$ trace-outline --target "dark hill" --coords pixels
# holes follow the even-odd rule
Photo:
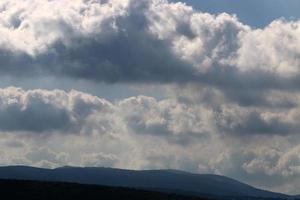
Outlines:
[[[11,200],[13,199],[32,200],[71,200],[75,199],[90,200],[94,199],[113,200],[179,200],[206,200],[201,198],[184,196],[180,195],[170,194],[158,192],[154,192],[132,189],[128,188],[114,187],[109,187],[93,185],[87,185],[71,183],[53,182],[28,181],[16,180],[5,180],[1,179],[0,182],[0,186],[1,196]]]
[[[15,179],[32,180],[68,182],[109,186],[136,188],[146,190],[166,192],[171,192],[179,194],[195,195],[201,197],[206,196],[220,197],[224,198],[227,197],[242,198],[244,199],[250,197],[259,198],[286,199],[291,197],[287,195],[261,190],[227,177],[215,175],[204,175],[172,170],[147,170],[139,171],[118,169],[106,168],[91,168],[65,167],[54,169],[45,169],[29,167],[15,166],[11,166],[9,167],[0,167],[0,178],[5,179]]]

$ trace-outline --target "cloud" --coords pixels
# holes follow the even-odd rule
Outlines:
[[[37,132],[41,132],[45,130],[67,129],[71,122],[71,117],[67,111],[62,107],[54,102],[49,102],[49,99],[45,99],[37,93],[26,94],[24,95],[20,94],[20,91],[16,90],[9,91],[8,93],[2,90],[1,100],[0,125],[2,131],[15,131],[20,130]]]
[[[33,90],[25,91],[19,88],[9,87],[11,88],[0,89],[0,130],[6,132],[22,131],[25,132],[38,133],[58,131],[63,132],[71,132],[78,128],[80,133],[81,126],[89,115],[94,111],[97,111],[109,112],[110,105],[107,101],[88,95],[74,91],[67,93],[60,90],[49,91],[43,90]]]
[[[125,99],[119,102],[120,111],[124,118],[124,121],[127,126],[129,131],[137,134],[146,135],[150,135],[166,139],[171,142],[183,145],[200,140],[206,137],[211,137],[212,131],[210,125],[213,115],[210,110],[199,106],[194,106],[194,107],[169,99],[159,101],[151,97],[141,96],[134,97]]]
[[[140,1],[82,1],[78,0],[73,2],[56,1],[27,1],[13,2],[5,1],[1,2],[0,29],[2,37],[0,44],[0,69],[2,74],[12,76],[22,75],[31,77],[39,74],[107,82],[172,82],[178,83],[197,82],[219,88],[223,90],[230,88],[238,90],[272,88],[286,90],[297,88],[297,79],[299,72],[299,41],[297,36],[299,32],[299,22],[288,22],[281,20],[276,20],[263,29],[253,29],[243,24],[234,16],[223,13],[218,15],[213,15],[199,12],[182,3],[170,3],[162,0]]]
[[[212,117],[212,113],[207,109],[200,107],[189,107],[185,104],[179,103],[170,99],[163,100],[159,101],[154,98],[145,96],[139,96],[127,98],[116,102],[110,102],[104,99],[74,90],[67,92],[60,90],[23,90],[19,88],[10,87],[8,88],[0,89],[0,130],[3,132],[21,132],[40,134],[47,134],[51,133],[62,134],[91,134],[95,133],[108,134],[120,134],[129,132],[133,134],[146,135],[150,135],[164,138],[173,142],[183,143],[194,140],[194,138],[209,137],[210,129],[210,121]]]
[[[202,173],[215,173],[230,176],[266,188],[277,188],[281,191],[296,191],[295,187],[290,187],[290,182],[296,182],[295,178],[299,176],[299,153],[297,132],[298,128],[299,106],[288,108],[284,107],[276,109],[268,107],[244,107],[224,101],[221,97],[219,101],[209,102],[209,98],[219,94],[204,90],[203,96],[195,94],[194,98],[187,100],[181,98],[171,97],[160,100],[152,97],[142,96],[136,96],[111,102],[104,99],[74,90],[67,92],[60,90],[23,90],[19,88],[9,87],[0,90],[0,110],[6,110],[12,106],[15,112],[8,112],[0,118],[0,127],[1,133],[0,144],[6,147],[5,151],[0,151],[2,164],[22,164],[52,168],[64,165],[95,166],[117,167],[135,169],[168,168],[182,169]],[[51,118],[59,118],[62,111],[70,119],[62,126],[49,122],[56,122]],[[41,126],[38,130],[30,124],[47,124],[47,126]],[[31,111],[27,120],[23,118],[29,107]],[[259,181],[262,176],[264,181]],[[14,117],[8,116],[11,113]]]
[[[68,154],[60,152],[61,153],[56,153],[50,149],[45,147],[41,147],[39,148],[33,147],[26,155],[26,159],[27,159],[32,163],[33,163],[37,166],[49,168],[52,168],[65,165],[67,162],[68,164]]]
[[[295,118],[290,118],[286,116],[292,115],[295,110],[289,111],[277,111],[265,109],[266,110],[260,109],[252,108],[245,108],[233,105],[223,105],[217,110],[216,115],[216,124],[220,132],[231,134],[252,135],[262,135],[266,134],[273,135],[285,135],[294,134],[298,133],[299,128],[297,123],[295,122]]]
[[[280,151],[275,149],[267,148],[257,151],[252,152],[254,155],[252,159],[247,162],[244,163],[243,168],[248,172],[252,174],[257,173],[262,173],[267,175],[270,176],[278,175],[286,177],[291,177],[299,175],[300,171],[300,167],[299,146],[295,146],[295,147],[290,149],[285,152]]]
[[[23,132],[40,133],[47,132],[74,133],[90,133],[101,130],[102,133],[111,132],[118,126],[126,125],[131,129],[138,133],[161,134],[172,134],[172,127],[169,132],[167,119],[163,112],[168,112],[160,109],[170,109],[169,102],[161,103],[154,98],[141,96],[125,99],[115,103],[110,102],[104,99],[84,93],[73,90],[69,92],[65,92],[61,90],[23,90],[19,88],[11,87],[0,89],[0,130],[4,132]],[[161,125],[161,129],[157,128]]]
[[[299,129],[298,120],[300,116],[299,107],[296,103],[291,107],[284,107],[276,109],[272,107],[245,107],[223,101],[212,103],[206,95],[214,95],[210,98],[214,98],[215,93],[205,93],[201,100],[196,97],[195,102],[184,100],[181,98],[171,98],[159,100],[152,97],[142,96],[138,96],[122,99],[116,102],[111,102],[104,99],[74,90],[67,92],[60,90],[23,90],[19,88],[9,87],[9,88],[0,89],[0,128],[1,132],[23,132],[40,134],[45,133],[84,134],[90,134],[97,133],[108,134],[129,132],[133,134],[144,135],[150,135],[167,139],[173,142],[184,144],[197,138],[212,137],[215,135],[222,135],[244,137],[242,136],[268,135],[273,136],[277,135],[286,136],[297,134]],[[188,99],[189,95],[183,95]],[[282,101],[277,98],[277,102]],[[274,99],[275,95],[270,99]]]
[[[82,159],[84,160],[82,161],[84,166],[93,167],[114,167],[114,165],[118,162],[119,158],[117,156],[110,154],[107,155],[102,153],[99,153],[95,154],[91,154],[83,155]]]
[[[189,74],[194,70],[190,67],[182,68],[183,62],[174,56],[166,46],[165,44],[147,32],[147,20],[143,13],[147,11],[148,4],[147,1],[124,1],[120,2],[116,1],[110,1],[106,3],[87,1],[79,1],[71,3],[64,1],[41,2],[36,1],[30,6],[27,1],[21,5],[10,3],[3,5],[3,10],[12,15],[11,17],[18,17],[13,10],[19,10],[20,26],[12,30],[13,34],[8,34],[14,24],[11,20],[4,21],[7,25],[2,27],[2,31],[9,37],[13,36],[14,40],[5,37],[2,42],[4,46],[9,46],[9,48],[2,48],[1,71],[9,75],[26,74],[20,71],[25,68],[29,74],[45,74],[57,76],[64,76],[97,81],[114,82],[123,81],[121,82],[162,81],[172,81],[182,79],[186,79],[178,74]],[[50,6],[52,11],[42,15],[42,9],[49,10]],[[28,37],[24,39],[24,32]],[[39,4],[42,8],[36,9]],[[23,5],[27,10],[22,10]]]

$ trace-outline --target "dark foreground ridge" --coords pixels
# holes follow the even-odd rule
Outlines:
[[[288,195],[261,190],[227,177],[215,175],[211,175],[195,174],[181,171],[171,170],[143,170],[139,171],[108,168],[91,168],[69,167],[65,167],[53,169],[46,169],[21,166],[10,166],[6,167],[0,167],[0,179],[21,180],[36,180],[46,182],[61,182],[76,183],[103,186],[118,187],[133,188],[141,190],[152,191],[182,195],[193,196],[202,198],[225,199],[296,199],[296,198]],[[46,183],[47,188],[54,185],[47,185]]]
[[[218,197],[199,197],[183,195],[173,194],[175,193],[160,192],[141,190],[136,189],[132,188],[116,187],[82,184],[75,183],[53,182],[38,181],[18,180],[10,180],[0,179],[1,196],[7,197],[11,200],[15,199],[30,200],[70,200],[76,199],[89,200],[94,199],[117,200],[186,200],[246,200],[273,200],[266,198],[238,198],[231,197],[224,198]]]
[[[1,179],[0,181],[1,195],[7,197],[10,199],[15,199],[42,200],[70,200],[77,199],[88,200],[93,199],[116,200],[182,200],[208,200],[201,198],[184,196],[182,195],[171,194],[159,192],[155,192],[132,189],[128,188],[114,187],[91,185],[78,184],[74,183],[50,182],[33,181],[17,180],[5,180]]]

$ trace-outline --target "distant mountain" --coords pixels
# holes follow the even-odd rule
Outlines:
[[[15,199],[30,200],[71,200],[76,199],[89,200],[93,199],[116,200],[182,200],[209,200],[202,198],[171,194],[159,192],[148,191],[125,188],[104,186],[92,185],[77,184],[73,183],[53,182],[28,181],[20,180],[0,180],[1,196],[11,200]]]
[[[290,196],[258,189],[227,177],[215,175],[203,175],[174,170],[147,170],[139,171],[118,169],[106,168],[91,168],[65,167],[53,169],[45,169],[21,166],[11,166],[7,167],[0,167],[0,179],[16,179],[29,180],[52,181],[69,182],[87,184],[91,184],[109,186],[113,186],[126,187],[157,191],[170,192],[180,194],[186,194],[204,197],[233,197],[238,198],[253,197],[277,199],[286,199],[291,198]]]

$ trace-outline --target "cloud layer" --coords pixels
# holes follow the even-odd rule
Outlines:
[[[3,156],[1,163],[14,164],[27,164],[46,167],[54,167],[68,164],[88,166],[110,166],[140,169],[163,168],[175,168],[204,173],[217,173],[227,175],[265,187],[270,188],[269,178],[274,187],[282,188],[289,187],[283,191],[291,192],[297,190],[287,183],[299,176],[300,159],[298,155],[299,149],[297,143],[299,110],[298,106],[283,111],[270,108],[242,107],[225,101],[221,103],[206,101],[200,103],[198,98],[193,104],[194,99],[184,100],[178,97],[172,97],[161,100],[145,96],[136,96],[111,102],[104,99],[74,90],[67,92],[60,90],[23,90],[19,88],[9,87],[0,90],[0,116],[1,143],[8,147],[9,151],[0,152]],[[266,181],[257,183],[254,177],[258,175],[265,177]]]

